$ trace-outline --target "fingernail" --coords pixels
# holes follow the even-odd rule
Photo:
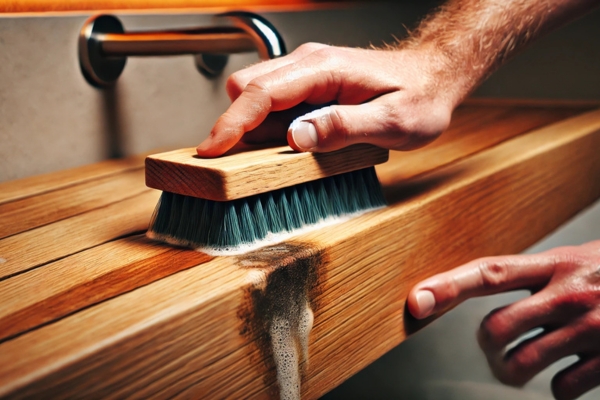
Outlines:
[[[196,150],[200,152],[206,150],[209,146],[208,140],[205,140],[199,144],[196,148]]]
[[[416,295],[416,299],[419,310],[419,318],[424,318],[430,315],[433,310],[435,306],[435,299],[434,295],[431,291],[427,290],[419,290]]]
[[[304,121],[299,121],[292,129],[292,137],[295,143],[300,149],[307,150],[311,149],[317,146],[318,142],[316,129],[312,123]]]
[[[206,158],[210,158],[215,157],[220,154],[215,152],[215,151],[210,145],[210,143],[206,143],[204,142],[202,143],[196,147],[196,152],[199,157]]]

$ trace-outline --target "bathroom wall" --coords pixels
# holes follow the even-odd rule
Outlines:
[[[232,55],[223,77],[210,81],[198,73],[191,56],[160,58],[130,58],[114,90],[98,90],[88,84],[80,72],[77,55],[78,32],[89,14],[38,15],[32,16],[14,14],[0,17],[0,182],[95,162],[111,156],[143,152],[158,148],[193,147],[207,135],[215,120],[227,107],[229,100],[224,90],[225,79],[230,73],[259,60],[255,54]],[[392,34],[403,35],[404,29],[401,25],[415,20],[428,9],[426,1],[415,5],[400,2],[331,10],[263,13],[281,32],[290,51],[306,41],[318,41],[337,45],[364,46],[393,40]],[[116,14],[122,21],[126,30],[177,28],[211,25],[211,15],[188,12],[179,14]]]
[[[77,56],[77,35],[88,14],[0,15],[0,182],[95,162],[108,157],[137,153],[159,148],[194,146],[205,137],[219,114],[225,110],[229,102],[223,88],[226,75],[258,60],[255,54],[233,55],[223,77],[210,81],[197,73],[191,56],[160,58],[130,58],[122,76],[114,90],[99,90],[89,86],[80,73]],[[600,13],[598,11],[540,41],[501,70],[482,86],[476,94],[494,96],[572,98],[591,99],[600,97]],[[282,33],[290,51],[306,41],[318,41],[336,45],[359,46],[378,45],[405,34],[404,26],[411,26],[434,5],[434,1],[406,1],[374,2],[333,9],[298,12],[269,12],[263,13]],[[118,14],[127,30],[208,25],[212,15],[188,12],[178,14]]]
[[[99,90],[90,86],[80,74],[77,57],[77,35],[89,13],[55,15],[0,15],[0,182],[92,163],[106,158],[152,150],[196,145],[206,136],[215,120],[226,108],[229,102],[223,88],[227,74],[258,60],[254,54],[232,56],[223,77],[210,81],[198,73],[190,56],[163,58],[131,58],[114,90]],[[544,398],[548,395],[549,373],[533,382],[534,393],[517,391],[496,385],[474,341],[474,331],[480,318],[492,308],[516,297],[510,295],[496,299],[471,302],[449,314],[390,353],[331,394],[331,398],[386,398],[434,399],[439,398],[505,398],[509,394],[513,399]],[[600,14],[598,10],[539,41],[499,71],[475,93],[480,96],[580,99],[600,99]],[[281,31],[290,51],[307,40],[339,45],[358,46],[378,45],[404,35],[403,25],[412,26],[436,2],[415,0],[356,4],[345,8],[296,12],[268,12],[263,14]],[[139,14],[118,14],[127,30],[209,25],[211,16],[203,13]],[[595,206],[539,247],[600,238],[600,205]],[[573,230],[584,233],[573,236]]]

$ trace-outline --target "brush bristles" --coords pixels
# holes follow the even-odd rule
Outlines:
[[[385,201],[374,167],[359,170],[262,194],[247,197],[228,202],[221,202],[208,200],[166,192],[163,193],[152,218],[148,235],[153,238],[188,247],[205,249],[226,250],[254,243],[265,239],[268,235],[294,231],[333,218],[356,214],[385,205]]]

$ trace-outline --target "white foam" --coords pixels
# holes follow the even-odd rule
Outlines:
[[[271,322],[270,333],[272,344],[272,350],[277,372],[277,379],[280,391],[280,398],[283,400],[300,400],[301,390],[301,375],[300,362],[304,360],[304,366],[308,366],[308,352],[309,334],[312,329],[314,316],[306,299],[297,326],[292,326],[290,318],[275,316]],[[300,348],[300,355],[298,351]]]
[[[209,247],[205,246],[195,247],[190,242],[173,237],[169,235],[159,234],[150,230],[146,231],[146,236],[151,239],[165,242],[173,245],[194,248],[194,250],[215,256],[238,255],[243,254],[270,245],[276,244],[287,240],[295,236],[340,223],[348,220],[373,210],[383,208],[383,206],[365,209],[355,212],[333,217],[331,216],[321,220],[314,224],[310,224],[294,230],[275,233],[269,232],[265,238],[249,243],[243,243],[236,246],[223,248]]]
[[[295,336],[292,331],[292,327],[289,320],[283,317],[275,316],[271,322],[270,332],[272,349],[277,372],[277,379],[279,386],[281,400],[300,400],[300,381],[299,360]]]
[[[298,342],[299,342],[302,353],[302,359],[307,367],[309,363],[309,356],[308,349],[309,339],[309,335],[312,329],[314,320],[314,315],[307,301],[304,308],[303,308],[297,331]]]
[[[294,230],[275,233],[269,232],[266,237],[251,243],[245,243],[232,247],[225,248],[205,247],[196,247],[195,250],[216,256],[231,255],[239,255],[270,245],[276,244],[287,240],[295,236],[340,223],[346,221],[370,211],[383,208],[382,206],[362,210],[357,212],[333,217],[328,217],[314,224],[310,224]],[[148,235],[148,237],[164,241],[172,244],[189,247],[189,243],[185,243],[172,237],[166,237],[162,235],[157,235],[152,233],[153,236]]]

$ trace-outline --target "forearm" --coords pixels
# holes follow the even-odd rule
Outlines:
[[[437,86],[452,98],[452,102],[455,106],[496,69],[536,38],[582,15],[600,3],[598,0],[450,0],[436,12],[424,20],[408,39],[399,44],[399,48],[419,50],[435,59],[434,65],[438,66],[435,72],[438,81]]]

